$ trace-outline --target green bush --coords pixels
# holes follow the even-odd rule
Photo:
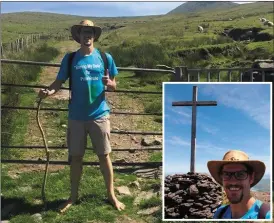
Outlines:
[[[170,66],[172,63],[172,61],[163,47],[158,45],[159,44],[155,44],[145,41],[139,43],[134,41],[126,41],[121,44],[122,45],[114,46],[113,46],[108,49],[115,59],[117,65],[125,67],[129,66],[133,66],[141,68],[155,68],[157,64],[164,64]],[[143,72],[137,72],[137,76],[139,74],[143,74]]]
[[[272,55],[264,48],[263,47],[259,47],[253,50],[250,50],[247,54],[247,55],[246,59],[254,61],[255,60],[259,58],[262,59],[270,59]]]
[[[162,104],[161,100],[158,99],[157,101],[157,99],[151,102],[146,103],[145,106],[145,112],[150,113],[158,113],[162,111]]]
[[[151,197],[150,199],[146,200],[142,200],[140,204],[140,207],[144,209],[147,208],[149,208],[161,205],[161,203],[162,203],[160,198],[155,196]]]
[[[1,126],[2,131],[1,138],[1,145],[9,145],[14,143],[17,141],[23,140],[24,133],[28,120],[27,111],[20,112],[15,110],[2,109]],[[8,64],[2,64],[2,83],[15,84],[27,84],[31,82],[36,81],[42,69],[41,66],[30,65]],[[19,53],[15,54],[10,54],[10,59],[31,61],[48,62],[59,54],[58,50],[50,46],[46,43],[40,43]],[[13,106],[29,106],[29,100],[32,98],[31,93],[32,89],[15,87],[5,87],[4,104],[2,100],[2,105]],[[8,150],[2,149],[2,155],[7,158],[11,155]]]

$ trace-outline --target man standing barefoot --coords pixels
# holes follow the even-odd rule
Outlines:
[[[95,153],[97,154],[107,190],[108,199],[115,208],[120,211],[126,206],[117,199],[114,192],[113,175],[113,169],[109,154],[111,153],[110,138],[110,122],[109,117],[110,109],[106,101],[104,92],[105,87],[109,90],[116,90],[116,84],[115,77],[118,73],[115,63],[111,55],[106,53],[106,57],[108,62],[108,68],[105,72],[104,65],[104,61],[99,51],[94,46],[94,42],[98,40],[102,31],[100,27],[94,25],[92,21],[88,20],[84,20],[78,25],[71,26],[71,33],[74,40],[82,45],[75,54],[71,64],[69,64],[69,54],[66,54],[62,61],[56,80],[52,83],[48,89],[41,89],[38,96],[42,98],[52,95],[58,91],[62,85],[69,77],[69,65],[71,68],[71,90],[72,94],[69,106],[67,141],[69,153],[71,192],[70,197],[60,208],[61,213],[65,211],[78,200],[78,191],[83,168],[82,164],[86,146],[87,134],[91,139]]]

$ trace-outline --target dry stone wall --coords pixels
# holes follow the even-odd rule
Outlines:
[[[221,186],[214,181],[210,176],[204,174],[196,173],[190,173],[185,174],[180,174],[170,175],[165,178],[164,201],[165,208],[164,209],[165,215],[165,219],[193,219],[212,218],[214,213],[221,204],[222,196],[222,190]]]

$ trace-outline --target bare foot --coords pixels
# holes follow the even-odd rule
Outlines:
[[[70,199],[68,199],[68,200],[61,204],[58,208],[59,212],[62,214],[68,210],[75,202],[74,202]]]
[[[124,204],[117,199],[116,197],[112,198],[108,197],[110,198],[108,199],[111,204],[119,211],[121,211],[125,209],[125,204]]]

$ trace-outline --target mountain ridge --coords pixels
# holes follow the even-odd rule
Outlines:
[[[167,15],[173,14],[188,13],[193,13],[202,11],[213,10],[211,9],[228,8],[237,7],[239,4],[231,2],[213,2],[202,1],[198,2],[188,2],[184,3],[167,13]]]

